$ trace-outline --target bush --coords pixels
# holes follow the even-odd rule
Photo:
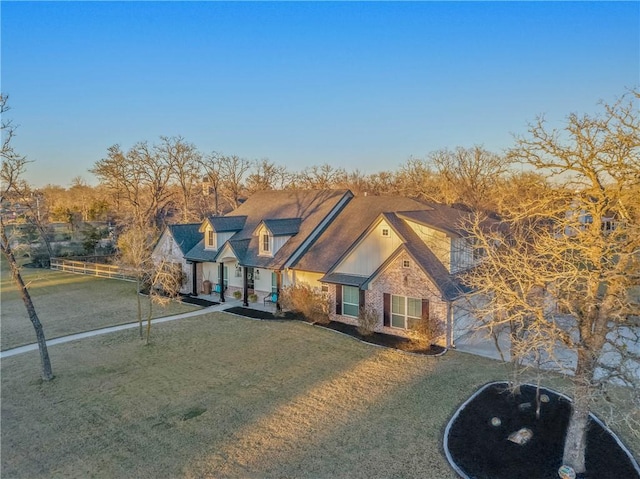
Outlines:
[[[329,312],[330,310],[330,301],[328,295],[315,288],[305,283],[295,285],[284,288],[281,292],[279,301],[283,309],[290,310],[301,314],[308,320],[315,323],[326,324],[330,322]]]
[[[358,321],[358,325],[357,329],[360,334],[364,336],[368,336],[374,333],[375,329],[379,322],[379,314],[377,310],[369,305],[367,305],[359,309]]]
[[[255,293],[251,293],[250,295],[249,293],[248,300],[251,302],[257,302],[258,298],[258,297]]]
[[[427,349],[438,340],[437,339],[445,333],[444,323],[438,318],[430,318],[428,319],[421,319],[416,322],[413,327],[409,330],[408,335],[416,349]]]
[[[235,299],[240,299],[242,295],[242,293],[238,290],[237,290],[233,292],[232,295]]]

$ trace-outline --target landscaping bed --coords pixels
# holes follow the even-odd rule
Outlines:
[[[427,348],[421,347],[414,342],[407,338],[398,336],[380,333],[373,333],[369,335],[363,335],[358,332],[357,326],[335,321],[331,321],[327,324],[319,323],[312,323],[318,326],[337,331],[368,343],[414,353],[428,355],[437,355],[445,353],[446,349],[437,345],[432,345]],[[267,320],[298,320],[308,322],[304,316],[290,312],[275,314],[270,312],[241,307],[234,307],[224,310],[228,312],[256,319]]]
[[[445,430],[445,448],[449,460],[462,477],[481,479],[502,479],[525,477],[541,479],[559,479],[558,471],[562,464],[564,442],[571,409],[570,400],[555,392],[540,387],[540,416],[536,419],[536,386],[522,385],[518,394],[509,388],[507,383],[492,383],[483,388],[460,408]],[[586,473],[577,475],[581,479],[635,479],[640,477],[637,465],[611,432],[603,426],[598,419],[591,415],[587,436]],[[516,443],[529,436],[522,444]],[[518,436],[518,431],[528,431]]]

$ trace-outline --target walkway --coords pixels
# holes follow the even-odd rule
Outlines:
[[[70,335],[48,340],[46,342],[48,346],[66,343],[77,340],[124,330],[136,328],[139,323],[137,322],[123,324]],[[193,317],[217,311],[221,311],[228,308],[241,305],[242,301],[233,300],[199,310],[176,315],[152,319],[152,324],[157,324],[187,318]],[[37,343],[33,343],[0,352],[0,359],[3,359],[38,349]]]

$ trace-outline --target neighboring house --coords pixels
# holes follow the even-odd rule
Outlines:
[[[332,299],[332,319],[349,323],[356,323],[359,309],[369,304],[379,313],[378,331],[402,335],[420,318],[441,322],[445,332],[438,342],[449,346],[468,329],[471,320],[461,302],[465,291],[456,274],[475,264],[474,250],[461,225],[468,213],[446,206],[400,197],[355,196],[348,190],[325,191],[267,191],[254,194],[235,210],[225,216],[207,218],[199,227],[200,241],[183,256],[190,265],[191,293],[202,293],[205,279],[217,286],[222,302],[232,291],[241,291],[245,306],[252,292],[262,299],[290,285],[304,282],[327,293]]]
[[[155,246],[151,257],[157,262],[163,260],[180,266],[185,275],[186,279],[180,291],[182,293],[190,293],[192,290],[193,277],[192,279],[192,270],[189,266],[185,257],[188,252],[203,238],[199,230],[201,224],[177,224],[175,225],[169,225],[163,232]]]

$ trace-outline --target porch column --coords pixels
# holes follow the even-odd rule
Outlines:
[[[276,290],[277,296],[276,307],[276,311],[281,311],[281,307],[279,299],[280,299],[280,293],[282,285],[282,271],[276,271]]]
[[[219,266],[219,298],[221,303],[225,303],[224,290],[224,263],[220,261]]]
[[[243,266],[243,306],[247,307],[248,305],[248,268],[245,266]]]
[[[192,262],[192,296],[198,296],[197,287],[197,262],[193,261],[195,262]]]

